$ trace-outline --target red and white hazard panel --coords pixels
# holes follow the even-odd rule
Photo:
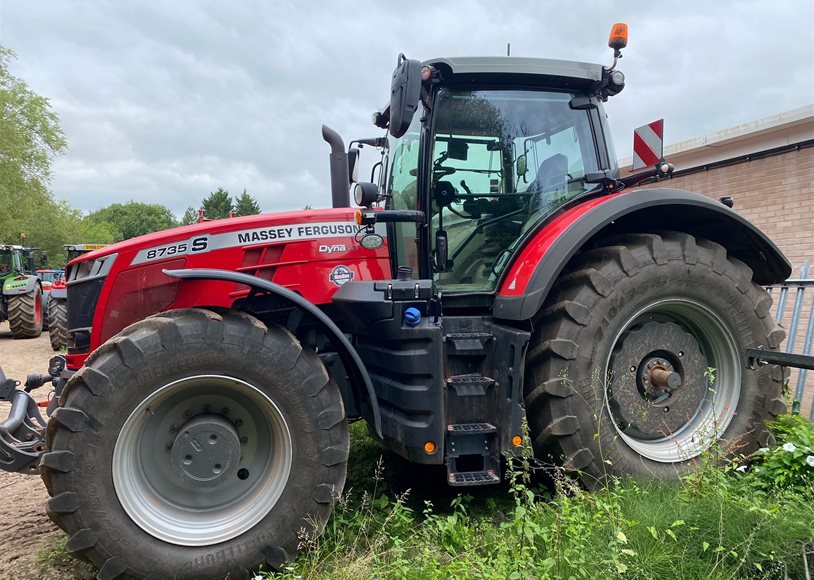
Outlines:
[[[663,118],[655,121],[634,130],[633,162],[632,169],[636,170],[656,165],[663,158]]]

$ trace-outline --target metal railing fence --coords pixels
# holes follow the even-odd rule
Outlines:
[[[810,356],[814,339],[814,278],[810,262],[806,260],[801,267],[797,276],[793,276],[782,284],[766,287],[776,304],[774,319],[788,331],[784,347],[785,352]],[[814,420],[814,382],[806,369],[791,369],[789,386],[794,392],[792,411],[809,417],[810,420]]]

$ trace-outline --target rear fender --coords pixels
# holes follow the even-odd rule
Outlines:
[[[592,199],[569,209],[550,220],[530,238],[516,256],[500,284],[493,309],[494,317],[511,320],[529,320],[539,311],[556,279],[571,259],[583,248],[590,247],[594,241],[612,234],[656,232],[662,230],[678,231],[715,242],[725,247],[728,253],[747,264],[752,270],[754,283],[766,285],[784,281],[791,274],[791,265],[772,241],[748,220],[716,200],[695,193],[666,189],[644,189]]]
[[[353,389],[352,395],[358,399],[354,401],[345,401],[348,406],[352,403],[356,408],[359,402],[368,402],[373,419],[375,431],[382,438],[380,410],[370,377],[356,350],[345,335],[328,316],[309,301],[298,294],[277,284],[254,276],[232,271],[213,269],[181,269],[179,270],[162,270],[168,276],[183,280],[215,280],[231,282],[248,285],[254,293],[269,294],[287,302],[310,319],[316,326],[327,337],[343,364]],[[343,398],[348,397],[347,393],[343,392]]]

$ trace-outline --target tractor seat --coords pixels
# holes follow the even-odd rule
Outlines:
[[[526,192],[532,194],[530,208],[531,214],[548,205],[552,200],[557,192],[564,194],[567,187],[568,159],[564,154],[558,153],[546,159],[540,165],[536,176],[528,188]]]

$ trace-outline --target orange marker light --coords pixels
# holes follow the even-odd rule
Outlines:
[[[627,45],[628,37],[628,25],[625,23],[617,23],[612,26],[610,34],[608,45],[615,50],[623,48]]]
[[[515,435],[512,439],[512,443],[514,446],[519,447],[522,443],[522,437],[519,435]]]
[[[434,453],[436,450],[436,445],[435,443],[431,441],[427,441],[424,445],[424,447],[425,453],[430,454]]]
[[[362,225],[362,214],[361,210],[356,210],[355,213],[355,220],[357,224],[358,225]]]

